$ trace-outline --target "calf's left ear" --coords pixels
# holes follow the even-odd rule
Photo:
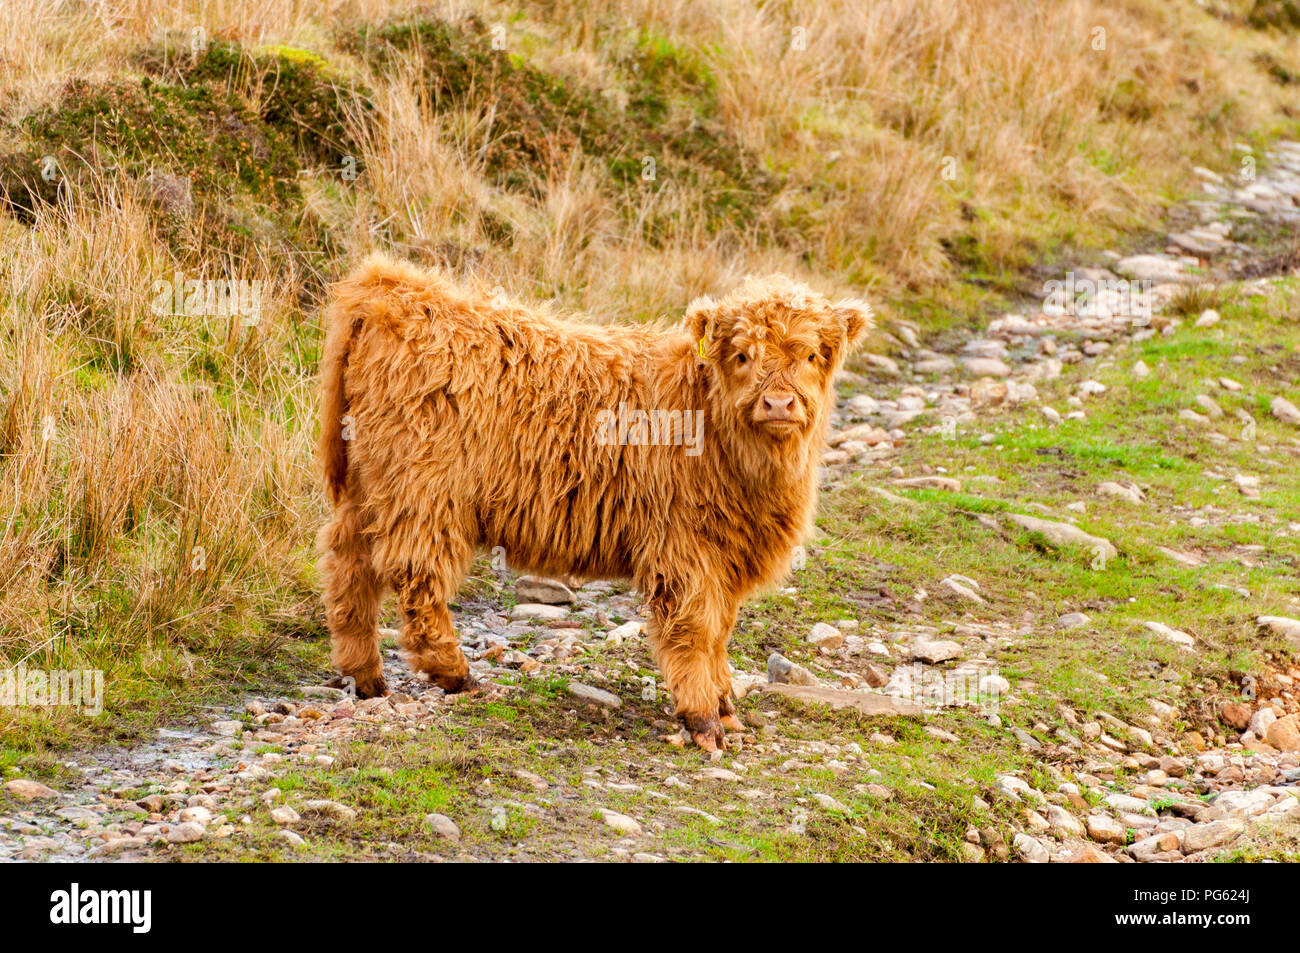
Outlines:
[[[831,307],[837,321],[842,322],[845,338],[845,353],[852,352],[861,342],[865,335],[874,325],[872,308],[864,299],[843,299]]]

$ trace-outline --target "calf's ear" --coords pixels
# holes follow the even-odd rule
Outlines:
[[[684,318],[684,325],[694,342],[697,353],[706,360],[713,361],[718,358],[718,344],[715,333],[718,305],[712,298],[705,296],[693,300],[687,307]]]
[[[837,320],[843,323],[845,345],[844,353],[852,352],[861,342],[865,335],[874,325],[872,307],[863,299],[844,299],[833,305],[832,310]]]

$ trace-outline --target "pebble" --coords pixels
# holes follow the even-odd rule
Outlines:
[[[1275,418],[1285,423],[1300,426],[1300,410],[1290,401],[1281,397],[1274,397],[1270,404],[1270,410]]]
[[[54,799],[60,796],[57,791],[41,783],[28,779],[21,778],[8,781],[3,785],[6,793],[20,800],[27,801]]]
[[[820,682],[811,672],[787,659],[778,653],[773,653],[768,657],[767,668],[768,680],[777,683],[810,686],[819,686]]]
[[[1013,775],[1004,775],[996,777],[996,784],[999,790],[1013,800],[1020,800],[1023,795],[1035,800],[1038,794],[1026,781]]]
[[[1103,843],[1123,844],[1127,838],[1127,831],[1125,827],[1109,815],[1099,814],[1090,814],[1085,821],[1088,835],[1094,840]]]
[[[1067,863],[1119,863],[1114,858],[1090,844],[1085,843],[1079,846],[1068,858]]]
[[[276,824],[282,826],[291,826],[299,823],[301,818],[298,812],[292,808],[287,806],[281,806],[272,809],[270,812],[270,818]]]
[[[510,621],[552,621],[565,618],[569,612],[563,606],[538,603],[520,603],[511,609],[509,616]]]
[[[1203,824],[1193,825],[1183,831],[1182,848],[1189,853],[1221,846],[1231,842],[1245,830],[1245,821],[1240,818],[1227,818]]]
[[[1300,752],[1300,714],[1291,714],[1281,718],[1277,719],[1268,726],[1266,737],[1267,743],[1273,747],[1283,751]]]
[[[1166,859],[1171,855],[1176,855],[1181,848],[1181,840],[1178,834],[1174,832],[1167,832],[1154,834],[1138,840],[1128,846],[1127,851],[1137,860],[1141,862],[1149,862]]]
[[[962,366],[968,374],[977,377],[984,377],[1005,378],[1011,374],[1011,368],[1001,359],[994,357],[972,357],[963,359]]]
[[[1256,619],[1258,625],[1276,634],[1281,635],[1290,640],[1300,647],[1300,619],[1282,616],[1262,615]]]
[[[328,817],[344,823],[350,823],[358,817],[357,812],[352,808],[335,801],[327,800],[308,800],[301,805],[301,812],[307,815]]]
[[[620,645],[629,639],[639,636],[644,628],[644,622],[633,620],[624,623],[609,631],[606,636],[606,641],[613,645]]]
[[[1176,260],[1165,255],[1143,254],[1123,258],[1115,263],[1115,271],[1132,279],[1153,281],[1157,283],[1180,282],[1185,279],[1181,264]]]
[[[195,842],[203,839],[205,832],[204,826],[198,823],[186,822],[177,825],[171,828],[166,837],[167,843],[181,844]]]
[[[1125,813],[1144,814],[1150,811],[1148,802],[1144,799],[1118,793],[1113,793],[1105,796],[1104,800],[1111,808]]]
[[[1172,628],[1158,621],[1147,621],[1142,624],[1150,631],[1173,643],[1184,646],[1192,646],[1196,643],[1194,637],[1183,631]]]
[[[631,836],[641,836],[643,832],[642,826],[634,819],[628,816],[608,809],[601,808],[597,810],[606,825],[621,833]]]
[[[1195,402],[1205,413],[1208,418],[1212,420],[1222,419],[1224,416],[1224,412],[1221,406],[1212,398],[1204,394],[1200,394],[1195,397]]]
[[[948,640],[931,640],[923,638],[919,638],[911,644],[910,652],[913,659],[933,665],[958,658],[963,654],[963,648],[959,643]]]
[[[1095,555],[1110,559],[1117,557],[1118,551],[1111,541],[1090,534],[1071,524],[1053,521],[1016,513],[1005,513],[1004,517],[1009,521],[1032,533],[1041,534],[1045,541],[1051,546],[1075,545],[1087,547]]]
[[[985,604],[986,600],[975,591],[978,587],[977,583],[965,577],[949,576],[940,581],[939,586],[944,588],[963,598],[979,604]]]
[[[735,783],[743,780],[739,775],[729,769],[718,767],[707,767],[700,772],[698,776],[702,779],[712,780]]]
[[[823,793],[812,793],[813,800],[824,809],[833,813],[842,814],[850,814],[851,810],[845,805],[834,798]]]
[[[1098,484],[1097,491],[1099,495],[1117,498],[1133,504],[1139,504],[1143,502],[1145,497],[1142,491],[1135,485],[1131,483],[1121,483],[1113,481],[1106,481]]]
[[[424,817],[424,822],[438,837],[452,841],[459,841],[461,834],[459,827],[452,819],[440,813],[430,813]]]
[[[568,694],[581,704],[589,704],[606,709],[616,709],[620,707],[623,701],[617,696],[610,692],[577,682],[570,682],[567,687]]]
[[[295,849],[302,849],[306,847],[306,841],[302,836],[291,830],[286,829],[282,829],[277,832],[277,836],[288,843],[288,845]]]
[[[1082,837],[1084,833],[1084,827],[1082,823],[1062,807],[1054,804],[1047,804],[1043,810],[1053,832],[1064,836]]]
[[[211,823],[213,816],[211,811],[204,807],[198,807],[187,808],[179,813],[179,821],[187,823],[191,822],[204,827]]]
[[[518,578],[515,583],[515,593],[520,605],[563,605],[572,604],[576,599],[574,592],[562,581],[538,576],[526,575]]]
[[[834,626],[820,621],[813,628],[807,639],[808,643],[824,649],[831,650],[837,649],[843,646],[845,640],[842,632]]]
[[[1020,859],[1028,863],[1048,863],[1051,858],[1047,849],[1039,840],[1019,831],[1013,838],[1013,848]]]

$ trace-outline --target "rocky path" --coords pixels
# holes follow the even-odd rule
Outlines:
[[[1210,861],[1261,825],[1300,825],[1300,668],[1279,655],[1238,696],[1218,698],[1210,727],[1191,731],[1187,697],[1174,689],[1127,722],[1106,711],[1059,705],[1059,724],[1016,725],[998,713],[1035,687],[999,670],[996,649],[1024,637],[1027,625],[1047,626],[1067,639],[1085,631],[1091,620],[1082,609],[1029,623],[1016,611],[967,618],[961,608],[988,610],[992,600],[975,579],[952,572],[912,599],[943,597],[959,620],[950,625],[845,619],[808,626],[799,662],[772,652],[765,670],[738,670],[734,679],[751,729],[710,758],[693,751],[689,776],[668,755],[687,744],[665,709],[667,695],[648,672],[638,597],[616,585],[592,582],[575,591],[552,580],[499,578],[514,604],[498,595],[463,601],[456,621],[473,668],[491,685],[483,694],[450,698],[410,674],[391,647],[384,651],[389,698],[360,701],[318,684],[214,714],[205,724],[161,732],[148,745],[71,752],[59,790],[28,778],[9,778],[0,805],[0,860],[62,860],[184,857],[187,850],[223,848],[230,857],[255,835],[291,851],[311,851],[317,834],[344,840],[366,807],[285,784],[307,772],[358,772],[358,746],[438,737],[454,719],[516,696],[524,683],[562,684],[550,702],[563,723],[590,726],[610,749],[626,744],[627,722],[651,725],[641,757],[583,767],[571,783],[547,774],[545,759],[512,770],[511,782],[534,800],[479,782],[474,801],[487,829],[504,832],[515,814],[602,828],[613,840],[596,850],[580,843],[571,855],[652,861],[703,856],[697,844],[661,843],[675,816],[725,825],[719,816],[788,795],[788,774],[813,765],[868,800],[903,796],[874,765],[874,750],[897,744],[886,731],[860,742],[819,738],[783,705],[811,703],[872,717],[923,720],[926,739],[941,746],[966,740],[937,716],[958,708],[1010,739],[1032,768],[1001,772],[967,800],[1011,823],[969,823],[959,852],[964,859],[1095,862]],[[903,465],[902,451],[923,436],[980,433],[981,445],[1004,440],[999,421],[1011,410],[1032,407],[1045,428],[1085,419],[1108,389],[1092,372],[1115,367],[1116,355],[1145,340],[1209,332],[1221,319],[1212,307],[1185,321],[1165,310],[1190,288],[1235,281],[1245,296],[1263,295],[1294,262],[1265,259],[1233,236],[1247,226],[1300,223],[1300,143],[1278,143],[1258,181],[1236,188],[1203,169],[1205,197],[1179,210],[1163,252],[1113,258],[1106,268],[1077,268],[1064,299],[1032,304],[941,350],[922,347],[917,328],[899,320],[889,328],[894,356],[872,355],[861,375],[845,374],[845,392],[824,459],[823,492],[830,498],[864,475],[873,494],[906,512],[912,491],[960,492],[974,480],[935,461]],[[1078,526],[1083,502],[1060,514],[1040,505],[972,515],[993,534],[1015,529],[1036,533],[1046,546],[1083,546],[1103,561],[1116,557],[1115,544]],[[1260,497],[1258,474],[1219,471],[1207,469],[1230,490],[1222,505],[1173,510],[1195,527],[1270,522],[1279,541],[1300,537],[1300,515],[1250,508]],[[450,809],[419,813],[434,848],[368,842],[368,856],[495,858],[499,852],[461,835],[466,819]],[[1249,411],[1230,416],[1221,404],[1246,385],[1224,375],[1179,412],[1179,421],[1225,447],[1257,425]],[[1293,465],[1300,449],[1300,412],[1280,393],[1262,395],[1256,404],[1294,431],[1289,446],[1260,449],[1261,471]],[[794,792],[786,824],[802,833],[808,814],[854,815],[838,798],[805,785]],[[1256,619],[1260,631],[1300,649],[1300,602]],[[1142,505],[1145,490],[1134,482],[1106,481],[1096,491],[1106,503]],[[1147,634],[1192,654],[1201,648],[1197,637],[1153,619]],[[1055,407],[1039,391],[1074,372],[1069,395]],[[1199,566],[1203,554],[1159,546],[1173,566]],[[1057,307],[1090,280],[1101,289],[1080,307]],[[1149,312],[1121,280],[1149,281]],[[1154,371],[1138,360],[1126,372],[1139,381]],[[1248,562],[1260,554],[1248,544],[1235,556]]]

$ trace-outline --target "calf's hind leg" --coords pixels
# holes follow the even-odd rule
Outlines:
[[[318,543],[325,556],[322,563],[325,584],[323,596],[327,623],[331,636],[331,662],[341,676],[353,678],[357,695],[363,698],[386,695],[387,691],[378,644],[377,620],[383,587],[382,582],[372,563],[370,544],[360,530],[361,521],[359,509],[354,503],[345,500],[337,506],[330,521],[322,528]]]
[[[458,586],[459,579],[441,577],[437,574],[408,569],[397,572],[394,577],[394,585],[405,620],[400,633],[405,659],[412,668],[426,674],[432,682],[450,692],[468,691],[477,687],[476,681],[470,673],[447,604]]]

